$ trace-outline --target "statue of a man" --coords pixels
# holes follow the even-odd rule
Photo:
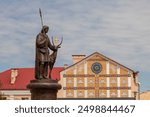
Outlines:
[[[35,60],[36,58],[35,63],[35,78],[38,79],[46,79],[48,74],[49,58],[49,49],[53,51],[56,51],[56,47],[52,45],[47,34],[46,33],[48,32],[49,28],[48,26],[43,26],[41,32],[37,35],[36,40],[36,56]]]

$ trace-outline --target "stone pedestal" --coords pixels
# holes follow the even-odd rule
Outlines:
[[[48,79],[44,79],[40,80],[32,80],[31,79],[30,84],[27,85],[27,88],[30,89],[31,95],[31,100],[56,100],[57,98],[57,94],[58,90],[62,89],[61,88],[61,87],[60,83],[59,85],[57,81]]]

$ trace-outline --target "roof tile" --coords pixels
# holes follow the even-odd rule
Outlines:
[[[34,80],[34,68],[17,68],[18,70],[18,75],[16,79],[15,84],[11,84],[10,82],[11,80],[11,69],[5,71],[0,73],[0,82],[1,80],[2,85],[0,89],[3,90],[24,90],[28,89],[26,87],[27,84],[29,84],[30,80]],[[52,78],[54,78],[54,80],[60,80],[60,72],[65,69],[62,67],[56,67],[54,68],[53,69],[52,74]]]

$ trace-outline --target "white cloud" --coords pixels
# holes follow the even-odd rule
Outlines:
[[[0,56],[2,59],[0,64],[3,65],[8,64],[11,68],[11,65],[22,66],[27,67],[34,64],[34,53],[35,49],[34,44],[35,38],[39,31],[41,26],[38,11],[39,6],[43,10],[44,20],[45,24],[49,25],[51,30],[50,29],[49,35],[54,35],[61,37],[63,34],[64,41],[61,49],[58,56],[57,65],[62,65],[67,62],[67,63],[71,63],[71,54],[90,54],[95,51],[101,52],[105,55],[135,70],[150,71],[150,61],[149,63],[150,55],[150,34],[149,36],[150,28],[150,8],[149,6],[150,2],[147,0],[128,0],[124,1],[118,0],[111,1],[111,0],[106,1],[106,0],[81,0],[60,0],[62,1],[54,0],[53,2],[47,1],[43,2],[42,0],[30,1],[29,0],[23,1],[16,1],[10,4],[10,3],[3,1],[0,8],[1,13],[0,16],[1,20],[0,25],[0,39],[1,43]],[[10,57],[13,62],[10,61]]]

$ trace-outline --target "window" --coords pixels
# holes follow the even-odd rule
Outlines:
[[[88,94],[90,98],[91,97],[94,95],[93,92],[91,92]]]
[[[74,95],[70,92],[68,93],[67,94],[68,97],[70,97]]]
[[[91,79],[87,82],[89,83],[93,83],[93,80]]]
[[[77,82],[81,84],[84,82],[81,80],[81,79]]]
[[[106,96],[106,95],[103,91],[102,93],[101,91],[100,96]]]
[[[105,83],[105,80],[100,80],[100,83]]]
[[[122,96],[127,96],[127,94],[128,93],[124,92],[123,91]]]
[[[113,84],[117,83],[117,81],[115,80],[111,80],[112,85]]]
[[[83,93],[80,91],[78,94],[79,97],[83,96]]]
[[[67,83],[72,83],[72,80],[68,80]]]
[[[117,95],[114,91],[113,93],[112,91],[111,96],[117,96]]]

